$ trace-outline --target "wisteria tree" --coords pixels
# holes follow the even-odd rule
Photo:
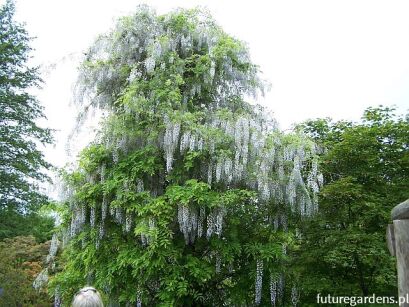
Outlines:
[[[51,285],[68,305],[76,291],[86,283],[91,283],[101,290],[112,306],[126,306],[131,303],[140,306],[208,306],[297,305],[299,298],[299,282],[288,266],[291,250],[297,247],[297,223],[317,210],[316,195],[323,179],[317,168],[316,145],[302,134],[285,134],[279,131],[274,121],[261,107],[250,104],[245,99],[263,93],[264,83],[258,76],[258,67],[251,63],[248,49],[244,43],[226,34],[204,10],[178,10],[158,17],[149,7],[142,6],[131,16],[122,18],[110,33],[100,36],[89,50],[81,66],[77,100],[83,108],[82,116],[96,108],[106,113],[98,136],[82,153],[77,168],[65,174],[67,212],[62,235],[64,246],[63,269],[53,277]]]

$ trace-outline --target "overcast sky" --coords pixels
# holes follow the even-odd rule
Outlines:
[[[264,76],[272,85],[272,90],[259,102],[270,107],[283,130],[288,129],[292,124],[311,118],[323,117],[358,120],[366,107],[380,105],[396,105],[402,114],[409,109],[409,1],[357,1],[332,1],[328,0],[318,1],[255,1],[187,1],[137,1],[119,0],[113,1],[81,0],[17,0],[17,19],[25,22],[30,35],[37,37],[33,44],[35,51],[33,60],[37,63],[60,63],[45,78],[46,82],[43,89],[37,92],[39,99],[45,105],[50,127],[58,130],[56,148],[47,150],[47,155],[52,162],[60,166],[66,162],[64,147],[68,133],[73,126],[75,110],[68,106],[72,99],[71,86],[75,78],[76,57],[91,44],[94,38],[112,27],[116,17],[131,13],[139,3],[148,3],[160,13],[165,13],[176,7],[193,7],[198,5],[207,7],[221,26],[230,34],[248,43],[253,61],[261,67]]]

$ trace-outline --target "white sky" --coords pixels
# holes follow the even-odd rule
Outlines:
[[[32,44],[36,51],[33,58],[36,63],[54,63],[73,53],[79,54],[88,47],[96,36],[112,27],[115,17],[130,14],[138,3],[148,3],[160,13],[165,13],[176,7],[193,7],[198,5],[208,7],[217,21],[227,32],[249,44],[253,61],[259,65],[264,73],[263,77],[272,83],[272,89],[261,102],[272,110],[281,127],[287,129],[294,123],[311,118],[323,117],[358,120],[366,107],[380,104],[397,106],[400,113],[406,112],[409,108],[409,1],[344,0],[258,1],[196,1],[192,0],[178,1],[165,0],[139,1],[118,0],[114,1],[80,0],[17,0],[17,19],[25,22],[30,35],[38,37]],[[62,166],[67,160],[64,151],[67,136],[74,123],[74,110],[68,106],[72,99],[71,86],[75,78],[75,61],[70,60],[62,63],[45,78],[46,84],[37,95],[46,108],[48,126],[58,130],[56,147],[47,149],[47,156],[55,165]]]

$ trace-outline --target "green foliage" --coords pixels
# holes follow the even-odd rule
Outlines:
[[[44,117],[43,109],[35,98],[27,92],[30,87],[38,86],[41,82],[37,68],[31,68],[27,66],[30,49],[29,45],[30,39],[25,29],[13,20],[14,12],[14,5],[12,1],[8,0],[0,10],[0,149],[0,210],[10,209],[22,212],[27,212],[36,208],[45,203],[46,197],[38,192],[37,183],[47,178],[42,171],[50,166],[44,159],[42,154],[38,149],[38,143],[47,144],[51,142],[50,130],[40,127],[35,123],[38,119]]]
[[[0,306],[50,306],[51,303],[47,294],[43,292],[39,293],[32,287],[32,283],[41,270],[49,247],[49,243],[37,243],[34,237],[30,236],[20,236],[10,239],[6,239],[0,242],[0,288],[4,289],[0,297]]]
[[[72,264],[65,267],[64,274],[57,276],[52,284],[65,286],[65,300],[68,301],[79,285],[84,284],[89,272],[95,272],[94,284],[101,289],[109,288],[109,293],[120,300],[134,302],[136,298],[136,292],[139,287],[148,305],[171,304],[185,306],[195,304],[208,304],[206,298],[212,297],[215,303],[220,304],[230,297],[240,296],[234,299],[238,303],[244,300],[251,304],[254,283],[254,278],[249,278],[249,272],[253,271],[255,264],[253,259],[260,258],[265,260],[265,266],[273,271],[278,260],[282,260],[282,243],[287,240],[286,236],[272,231],[271,226],[266,228],[262,223],[264,214],[255,207],[254,201],[255,193],[245,190],[229,190],[223,193],[214,191],[205,183],[190,179],[183,185],[170,185],[162,196],[154,198],[147,195],[138,195],[130,192],[120,200],[115,201],[115,206],[126,207],[128,212],[134,212],[139,218],[139,223],[133,233],[123,234],[122,226],[111,223],[105,227],[107,235],[97,249],[94,243],[98,236],[93,229],[89,228],[78,236],[65,251],[66,260]],[[223,207],[226,211],[225,236],[211,238],[209,243],[206,238],[198,238],[194,245],[186,245],[183,236],[174,224],[174,219],[179,204],[194,206],[202,208],[209,212],[211,208]],[[135,239],[142,234],[149,236],[150,243],[145,248]],[[220,266],[220,272],[216,272],[216,259],[224,259]],[[149,218],[158,221],[154,228],[149,227]],[[220,297],[219,292],[225,292],[224,296]],[[87,243],[83,243],[84,238],[88,238]],[[119,189],[123,186],[118,181]],[[239,209],[236,204],[241,204]]]
[[[26,215],[22,215],[17,213],[13,210],[0,210],[0,241],[6,238],[10,238],[18,236],[25,236],[32,235],[40,242],[46,241],[50,239],[54,228],[54,219],[46,214],[34,213],[34,212]]]
[[[304,289],[309,300],[313,303],[317,293],[337,295],[366,295],[375,293],[379,296],[397,296],[395,262],[386,249],[385,233],[392,208],[409,197],[408,187],[409,183],[409,122],[405,118],[396,116],[391,108],[379,107],[366,109],[361,123],[338,122],[334,123],[328,120],[318,120],[305,123],[303,128],[325,148],[321,161],[326,183],[320,194],[320,207],[318,215],[305,225],[302,251],[298,262],[305,281]]]

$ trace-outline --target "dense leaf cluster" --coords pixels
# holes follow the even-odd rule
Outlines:
[[[378,107],[366,109],[361,123],[355,123],[342,121],[334,123],[328,120],[319,120],[308,122],[303,127],[306,131],[327,149],[321,158],[322,167],[327,184],[320,193],[320,209],[318,215],[304,227],[305,234],[302,251],[298,262],[304,274],[304,289],[312,307],[316,299],[316,293],[339,295],[370,295],[374,293],[379,296],[397,296],[396,282],[395,261],[389,254],[385,240],[385,232],[390,219],[390,212],[393,207],[409,198],[409,122],[407,117],[396,116],[393,108]]]

